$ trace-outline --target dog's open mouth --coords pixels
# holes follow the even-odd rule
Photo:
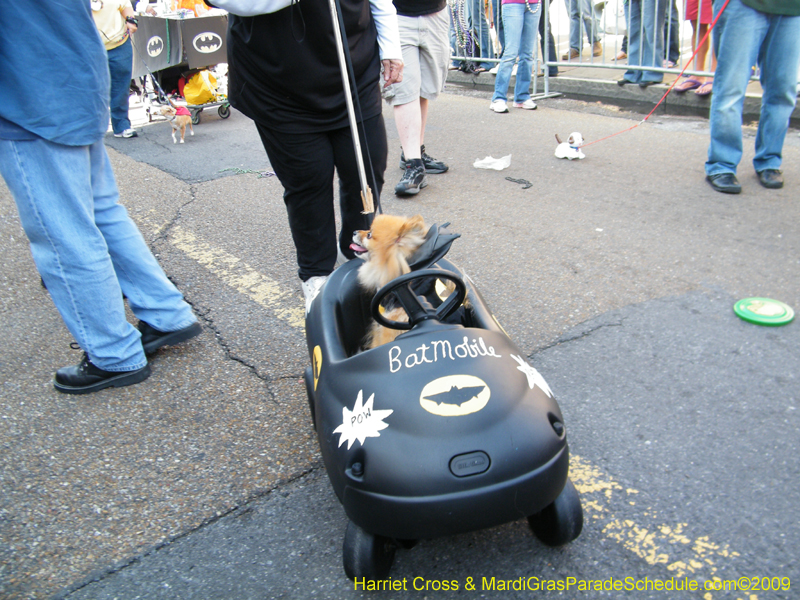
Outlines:
[[[367,253],[368,251],[367,249],[353,241],[349,247],[349,248],[355,252],[356,256],[361,256]]]

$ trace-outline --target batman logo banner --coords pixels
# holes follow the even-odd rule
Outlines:
[[[217,51],[221,49],[223,42],[222,38],[217,33],[211,32],[204,32],[195,36],[192,43],[195,49],[200,53],[209,54]]]
[[[147,52],[149,56],[154,58],[158,56],[163,52],[164,48],[164,43],[161,37],[156,35],[149,38],[147,45]]]
[[[477,377],[470,375],[452,375],[437,379],[429,383],[424,387],[420,396],[420,404],[423,409],[434,415],[449,417],[462,416],[480,411],[487,405],[491,394],[490,389],[484,381]]]

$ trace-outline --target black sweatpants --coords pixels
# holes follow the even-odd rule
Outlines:
[[[335,213],[333,201],[334,190],[333,179],[335,170],[339,177],[340,207],[342,223],[338,246],[349,259],[355,255],[349,248],[354,231],[369,229],[373,215],[362,215],[361,187],[350,127],[314,133],[281,133],[256,122],[257,128],[271,165],[285,190],[284,197],[291,231],[297,254],[300,278],[304,281],[313,276],[328,275],[332,272],[337,258]],[[359,124],[360,142],[368,181],[375,198],[383,187],[388,152],[385,126],[382,114]],[[367,157],[367,146],[372,163],[372,172]]]

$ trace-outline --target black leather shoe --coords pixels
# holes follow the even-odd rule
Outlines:
[[[767,169],[757,173],[761,185],[770,189],[778,189],[783,187],[784,182],[781,171],[776,169]]]
[[[105,371],[92,364],[85,353],[79,365],[59,369],[55,374],[54,386],[57,391],[69,394],[83,394],[90,393],[110,387],[121,387],[138,383],[148,378],[151,373],[149,363],[137,370],[132,371],[118,372]]]
[[[635,82],[630,81],[624,78],[617,81],[617,85],[621,87],[627,84],[634,84]]]
[[[182,329],[176,331],[166,332],[159,331],[143,321],[139,321],[138,328],[141,334],[141,341],[145,354],[151,354],[163,346],[174,345],[188,340],[198,335],[202,332],[202,328],[198,321]]]
[[[741,186],[734,173],[720,173],[713,175],[708,175],[706,178],[707,180],[715,190],[723,193],[734,194],[739,194],[741,191]]]
[[[652,81],[643,81],[645,80],[638,82],[639,87],[643,89],[647,88],[648,86],[653,85],[660,82]]]

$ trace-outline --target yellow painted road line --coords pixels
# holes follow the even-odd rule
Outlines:
[[[708,536],[690,537],[687,523],[671,524],[661,523],[651,509],[639,510],[641,516],[650,519],[647,524],[617,517],[612,508],[614,503],[636,504],[637,490],[626,488],[581,457],[572,454],[570,461],[570,477],[581,495],[585,519],[593,521],[595,527],[652,566],[664,567],[674,578],[695,577],[714,580],[718,570],[717,561],[740,556],[726,545],[713,542]],[[304,325],[304,310],[301,299],[296,294],[282,289],[278,282],[260,273],[240,259],[199,239],[192,233],[176,225],[169,231],[169,243],[213,273],[228,285],[251,299],[291,326],[302,329]],[[709,600],[714,597],[709,591],[703,598]],[[757,600],[756,595],[748,595],[746,600]]]
[[[690,537],[688,533],[691,529],[687,523],[672,525],[661,522],[652,509],[639,510],[641,516],[651,519],[648,523],[643,525],[632,520],[619,518],[613,513],[612,504],[627,503],[635,506],[639,491],[624,487],[612,478],[579,456],[573,454],[570,458],[570,478],[580,493],[584,512],[584,518],[593,521],[595,528],[600,528],[604,534],[620,543],[627,549],[651,565],[665,567],[675,579],[694,577],[711,580],[717,579],[717,561],[739,557],[739,553],[731,550],[727,544],[718,544],[710,540],[708,536]],[[711,592],[705,592],[704,599],[709,600],[714,597]],[[757,600],[756,595],[748,594],[747,600]]]
[[[258,272],[245,262],[221,249],[212,246],[200,240],[192,233],[176,225],[169,232],[170,243],[213,273],[228,285],[257,303],[291,326],[303,329],[305,322],[305,313],[304,306],[296,294],[283,289],[278,282]]]

